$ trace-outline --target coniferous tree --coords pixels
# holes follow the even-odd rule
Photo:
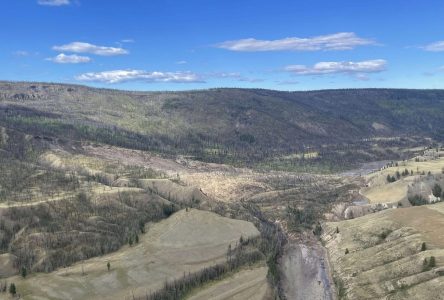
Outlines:
[[[14,283],[11,283],[9,289],[9,293],[13,296],[15,296],[17,292],[16,287]]]

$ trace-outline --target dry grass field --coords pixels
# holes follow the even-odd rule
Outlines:
[[[246,237],[252,237],[260,234],[254,226],[249,222],[224,218],[212,213],[193,209],[179,211],[167,219],[149,226],[147,233],[141,236],[140,243],[132,247],[126,246],[114,253],[84,261],[48,274],[36,273],[23,280],[19,277],[7,278],[8,282],[15,282],[19,292],[23,298],[35,300],[49,299],[130,299],[133,295],[140,296],[160,288],[166,280],[171,280],[225,260],[228,244],[234,246],[241,236]],[[263,269],[254,272],[262,277],[260,282],[265,284],[263,272],[267,272]],[[111,263],[111,270],[107,271],[107,262]]]
[[[243,270],[218,282],[204,287],[189,297],[188,300],[206,300],[210,299],[215,300],[261,300],[272,299],[269,288],[267,278],[266,279],[268,268],[263,266],[259,267]]]
[[[421,176],[417,174],[423,172],[427,174],[429,172],[436,174],[442,173],[444,166],[444,158],[440,158],[435,160],[423,161],[418,162],[413,159],[405,161],[399,162],[397,166],[390,167],[374,173],[365,176],[365,179],[368,183],[368,187],[362,189],[361,194],[368,198],[371,203],[378,203],[397,202],[407,198],[407,187]],[[403,172],[406,168],[409,172],[413,171],[415,175],[411,176],[403,177],[395,182],[391,183],[387,183],[387,175],[394,176],[398,170],[399,173]]]
[[[327,223],[323,237],[334,269],[333,274],[337,281],[339,294],[344,299],[444,299],[444,294],[441,293],[444,283],[442,272],[444,265],[444,237],[442,230],[444,223],[444,202],[434,205],[385,210],[381,212],[346,221]],[[424,269],[424,259],[430,260],[431,255],[436,258],[436,266]],[[426,243],[426,251],[421,251],[422,243]]]

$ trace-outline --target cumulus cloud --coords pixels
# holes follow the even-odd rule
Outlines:
[[[39,0],[36,2],[40,5],[51,6],[59,6],[68,5],[70,4],[70,0]]]
[[[444,41],[439,41],[430,44],[423,47],[422,48],[427,51],[437,52],[441,52],[444,51]]]
[[[258,51],[308,51],[331,50],[349,50],[359,46],[376,44],[375,41],[358,37],[354,32],[342,32],[333,34],[305,38],[291,37],[275,40],[259,40],[252,38],[228,41],[223,42],[215,46],[217,47],[233,51],[255,52]]]
[[[113,71],[95,72],[85,73],[80,75],[76,77],[77,80],[82,81],[98,82],[113,83],[118,83],[130,81],[142,81],[151,83],[158,82],[162,82],[169,83],[167,82],[178,83],[185,83],[204,82],[197,74],[190,72],[157,72],[159,71],[150,72],[142,70],[111,70]]]
[[[51,58],[47,58],[46,60],[51,61],[55,63],[64,64],[72,64],[87,63],[91,61],[91,60],[89,57],[85,56],[79,56],[75,54],[71,55],[65,55],[63,52],[55,57]]]
[[[316,75],[335,74],[340,73],[355,74],[374,73],[384,71],[386,68],[387,62],[381,58],[376,60],[371,60],[355,62],[350,61],[334,62],[317,62],[313,67],[302,65],[290,65],[284,68],[285,70],[294,74],[299,75]],[[364,75],[360,75],[360,79],[364,79]]]
[[[53,47],[53,50],[62,52],[85,53],[93,54],[103,56],[111,56],[128,54],[129,53],[126,49],[114,47],[110,47],[94,45],[89,43],[81,42],[74,42],[67,44]]]

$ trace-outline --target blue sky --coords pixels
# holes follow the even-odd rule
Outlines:
[[[307,1],[195,0],[5,0],[0,2],[0,80],[65,82],[112,88],[143,90],[181,90],[220,87],[254,87],[287,90],[375,87],[414,88],[444,88],[444,1],[382,0],[313,0]]]

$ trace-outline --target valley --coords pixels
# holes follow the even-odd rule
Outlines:
[[[422,107],[399,111],[396,105],[429,103],[439,110],[443,101],[433,101],[441,91],[379,90],[343,90],[291,93],[262,90],[220,89],[201,91],[161,93],[124,92],[69,85],[1,82],[0,88],[0,299],[15,299],[5,291],[13,282],[17,290],[15,298],[39,300],[44,299],[292,299],[413,299],[417,295],[439,299],[434,293],[441,285],[441,224],[444,220],[440,195],[431,198],[438,185],[444,187],[444,150],[439,142],[441,118],[424,109],[429,121],[428,126],[414,119],[406,126],[404,117],[415,115]],[[341,99],[339,108],[329,102]],[[363,107],[359,105],[362,97],[368,100]]]

